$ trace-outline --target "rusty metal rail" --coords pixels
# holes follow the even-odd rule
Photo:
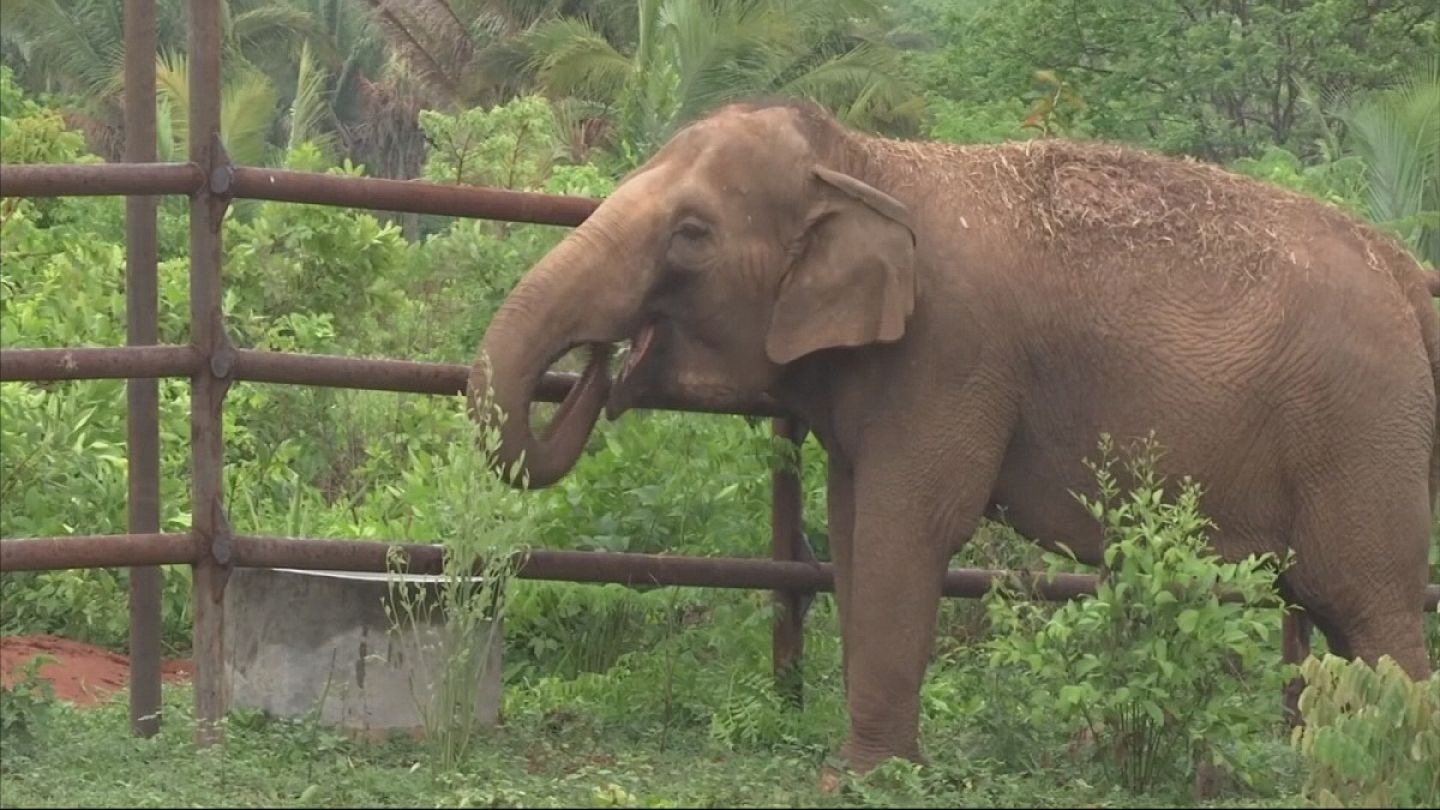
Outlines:
[[[34,198],[68,196],[141,195],[191,195],[204,184],[204,176],[197,165],[186,163],[103,163],[88,164],[0,165],[0,196]]]
[[[833,568],[831,563],[796,559],[781,560],[529,549],[516,574],[525,579],[651,586],[680,586],[764,590],[802,594],[833,592]],[[408,573],[441,574],[445,546],[426,543],[236,535],[227,537],[230,566],[384,573],[389,569],[389,554],[398,552]],[[12,571],[194,563],[202,552],[201,545],[192,534],[126,534],[0,540],[0,570]],[[949,598],[981,598],[1002,578],[1035,600],[1064,601],[1095,593],[1098,575],[964,568],[946,572],[942,593]],[[1440,585],[1429,585],[1422,606],[1430,611],[1440,605]],[[1221,594],[1222,601],[1241,601],[1237,594]]]
[[[468,217],[565,226],[576,226],[598,207],[599,201],[588,198],[437,184],[415,181],[337,176],[236,166],[231,177],[214,183],[216,193],[229,193],[239,198],[331,205],[377,210]]]
[[[25,571],[160,565],[194,563],[198,555],[193,536],[189,533],[171,534],[141,534],[70,536],[0,540],[0,571]]]
[[[229,385],[242,381],[453,395],[464,393],[469,368],[459,365],[237,350],[226,337],[222,308],[221,221],[230,201],[239,198],[574,226],[594,212],[599,200],[399,180],[345,177],[232,165],[224,150],[219,116],[221,44],[219,11],[213,0],[188,0],[189,163],[156,163],[154,71],[156,0],[125,0],[125,163],[0,166],[0,198],[123,194],[127,199],[127,348],[0,349],[0,383],[125,378],[128,390],[129,534],[0,540],[0,572],[88,567],[131,567],[132,731],[150,735],[158,728],[160,681],[158,564],[193,565],[196,743],[207,746],[222,739],[225,704],[221,651],[224,629],[223,597],[227,573],[235,565],[385,571],[390,544],[234,534],[223,503],[223,402]],[[773,590],[780,607],[773,630],[776,676],[783,680],[798,669],[803,648],[803,617],[812,595],[834,587],[830,565],[813,561],[801,534],[801,489],[792,472],[773,470],[772,559],[728,559],[537,550],[529,553],[518,575],[535,579]],[[190,344],[181,346],[157,345],[155,195],[184,195],[190,202]],[[159,533],[158,409],[155,380],[178,376],[191,380],[191,532]],[[639,403],[648,408],[773,417],[775,437],[798,444],[804,436],[774,401],[760,400],[719,404],[653,400]],[[1020,574],[1023,586],[1037,599],[1069,599],[1094,591],[1095,576]],[[943,593],[949,597],[972,598],[983,595],[1003,572],[967,569],[948,572]],[[400,544],[414,570],[440,571],[442,546]],[[1287,614],[1284,627],[1287,659],[1308,650],[1309,625]],[[536,399],[561,401],[577,377],[554,373],[545,375]],[[1440,602],[1440,585],[1427,589],[1427,607]]]
[[[200,356],[192,347],[151,345],[110,348],[23,349],[0,350],[0,382],[108,379],[137,379],[192,376],[200,365]]]
[[[237,350],[229,373],[234,380],[446,395],[464,394],[471,369],[465,365],[243,350]],[[766,396],[750,400],[737,400],[719,405],[651,396],[639,403],[645,409],[740,415],[781,417],[786,412]],[[579,378],[579,374],[548,372],[542,378],[535,392],[535,400],[545,402],[561,402]]]
[[[443,395],[464,395],[470,367],[457,364],[246,350],[222,349],[212,359],[212,371],[234,382],[258,382]],[[191,377],[201,369],[201,354],[192,346],[131,346],[112,348],[35,349],[0,350],[0,382]],[[657,410],[782,418],[786,412],[768,397],[734,401],[720,405],[652,396],[640,400],[639,407]],[[537,386],[535,401],[560,403],[580,377],[575,373],[547,372]]]

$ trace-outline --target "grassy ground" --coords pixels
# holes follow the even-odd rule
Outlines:
[[[820,793],[817,779],[824,752],[812,748],[780,746],[734,751],[721,746],[700,728],[673,729],[664,743],[650,730],[599,727],[582,719],[552,713],[511,717],[503,728],[484,733],[459,769],[438,773],[425,746],[410,740],[371,745],[354,742],[304,722],[277,721],[239,712],[231,715],[225,748],[197,753],[190,740],[190,688],[167,686],[165,727],[155,739],[136,739],[128,735],[127,708],[123,694],[96,708],[54,704],[29,752],[8,751],[0,764],[0,807],[169,806],[524,806],[528,807],[601,806],[657,807],[708,806],[835,807],[866,806],[1294,806],[1297,779],[1281,743],[1277,740],[1275,782],[1259,792],[1249,790],[1198,803],[1183,791],[1146,798],[1095,787],[1083,767],[1066,761],[1025,773],[984,757],[987,742],[975,735],[928,739],[933,764],[922,772],[898,766],[846,784],[839,794]]]

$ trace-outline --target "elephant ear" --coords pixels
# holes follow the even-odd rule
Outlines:
[[[819,188],[818,200],[808,216],[797,255],[781,281],[765,346],[770,360],[781,365],[818,350],[898,340],[903,334],[915,301],[915,239],[909,211],[900,201],[853,177],[821,167],[812,169]]]

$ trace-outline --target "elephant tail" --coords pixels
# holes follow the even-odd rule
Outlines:
[[[1394,246],[1395,253],[1401,263],[1409,266],[1401,282],[1415,315],[1430,366],[1432,385],[1435,397],[1435,424],[1432,433],[1429,479],[1429,493],[1432,518],[1440,518],[1440,306],[1435,299],[1440,298],[1440,272],[1427,270],[1408,254]]]
[[[1434,299],[1440,296],[1440,273],[1431,271],[1426,273],[1426,290],[1429,295],[1417,295],[1417,315],[1431,367],[1431,375],[1435,393],[1436,423],[1432,441],[1430,472],[1430,497],[1432,518],[1440,507],[1440,308]]]
[[[1427,347],[1430,353],[1432,376],[1436,390],[1436,422],[1435,437],[1432,441],[1430,488],[1432,517],[1436,515],[1436,511],[1440,508],[1440,347],[1432,339]]]

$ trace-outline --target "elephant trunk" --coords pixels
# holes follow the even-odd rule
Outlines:
[[[508,483],[518,488],[543,488],[556,482],[573,468],[607,399],[610,386],[608,366],[612,343],[625,337],[625,329],[639,305],[638,297],[620,292],[614,282],[616,250],[612,241],[595,238],[602,228],[593,217],[571,234],[520,282],[496,314],[484,338],[468,381],[467,394],[472,417],[484,427],[499,425],[499,443],[491,463]],[[576,345],[590,345],[590,361],[541,437],[534,434],[529,412],[542,377],[553,363]]]

